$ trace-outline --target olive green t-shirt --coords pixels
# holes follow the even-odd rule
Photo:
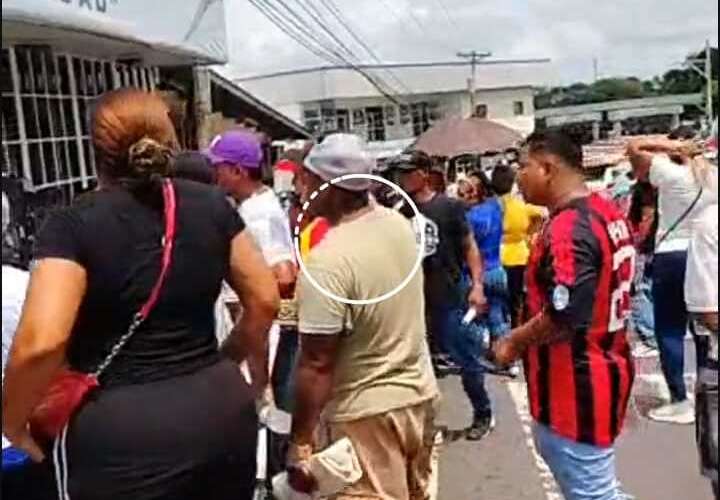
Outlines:
[[[325,418],[332,422],[353,421],[420,404],[436,398],[438,391],[426,340],[422,269],[418,269],[404,288],[390,298],[371,305],[348,305],[327,296],[316,288],[303,272],[298,280],[299,327],[301,334],[318,335],[341,335],[341,345],[335,371],[332,398],[325,411]],[[397,212],[381,207],[374,207],[371,211],[355,219],[332,228],[323,241],[314,248],[306,262],[306,268],[318,285],[335,296],[353,300],[367,300],[382,296],[398,287],[411,272],[418,256],[415,234],[410,222]]]

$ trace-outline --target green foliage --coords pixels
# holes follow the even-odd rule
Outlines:
[[[576,83],[566,87],[558,87],[541,90],[537,95],[535,104],[538,110],[551,107],[568,106],[665,95],[698,93],[704,92],[706,83],[704,78],[694,70],[687,68],[669,70],[664,75],[655,77],[651,80],[642,81],[635,77],[626,78],[622,77],[600,79],[592,84]],[[719,62],[717,49],[712,50],[712,61],[715,90],[715,110],[718,111],[717,98],[717,83]],[[695,55],[691,55],[689,59],[703,59],[705,55],[704,51]]]

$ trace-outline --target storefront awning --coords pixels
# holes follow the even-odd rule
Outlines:
[[[286,139],[311,139],[311,133],[304,127],[283,114],[224,77],[216,71],[211,69],[209,75],[212,86],[212,107],[214,112],[220,112],[227,117],[238,118],[250,118],[258,122],[260,129],[266,132],[273,140]]]
[[[37,44],[48,45],[58,50],[107,59],[125,59],[148,65],[184,65],[225,63],[227,59],[226,31],[223,0],[2,0],[2,44]]]

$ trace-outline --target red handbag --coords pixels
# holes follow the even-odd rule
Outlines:
[[[87,398],[89,394],[100,387],[99,379],[155,307],[167,276],[171,264],[176,230],[176,196],[174,187],[171,181],[165,179],[163,186],[165,228],[163,244],[161,271],[148,299],[135,316],[127,331],[113,347],[111,351],[93,373],[86,373],[65,369],[54,379],[42,401],[34,410],[29,420],[30,430],[34,438],[42,443],[52,442],[60,434]]]

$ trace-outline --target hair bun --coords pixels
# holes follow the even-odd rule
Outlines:
[[[170,174],[173,152],[170,148],[149,137],[144,137],[129,147],[128,158],[128,164],[133,176],[141,178],[150,178],[156,176],[166,176]]]

